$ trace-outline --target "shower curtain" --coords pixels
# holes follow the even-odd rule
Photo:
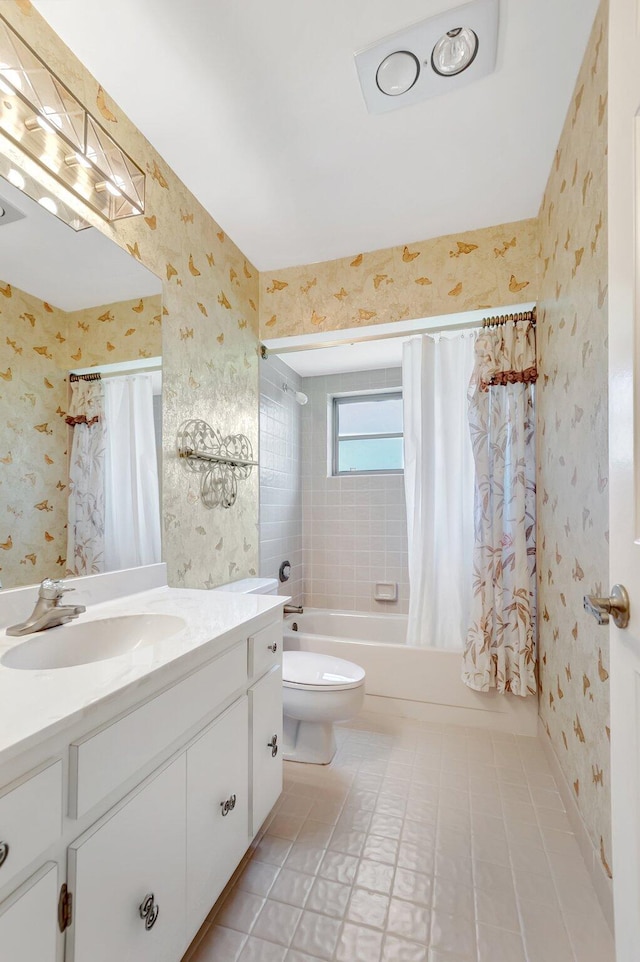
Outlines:
[[[107,438],[105,462],[105,535],[104,540],[105,570],[110,571],[159,562],[161,558],[160,507],[153,407],[152,376],[148,373],[120,377],[104,379]]]
[[[468,428],[467,390],[473,367],[475,331],[412,338],[404,344],[402,365],[404,412],[405,488],[408,531],[408,562],[410,581],[410,599],[407,638],[407,645],[462,650],[469,621],[472,571],[474,479],[473,456]]]
[[[535,564],[535,444],[534,383],[537,377],[536,360],[535,324],[526,318],[515,323],[511,320],[483,330],[476,341],[476,359],[469,391],[469,413],[476,472],[474,565],[472,610],[464,657],[462,679],[470,687],[479,691],[496,690],[524,696],[536,693],[535,660],[536,603]]]
[[[66,574],[75,576],[96,574],[104,571],[105,506],[104,501],[104,469],[106,444],[105,437],[103,382],[97,377],[90,380],[80,379],[71,383],[71,397],[66,422],[73,430],[69,471],[69,481]]]

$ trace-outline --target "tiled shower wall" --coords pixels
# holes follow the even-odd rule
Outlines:
[[[404,612],[408,611],[409,589],[407,561],[406,513],[402,475],[328,477],[328,395],[401,386],[401,368],[308,378],[302,380],[302,389],[310,398],[303,410],[302,474],[303,496],[303,534],[305,581],[305,603],[309,606],[365,611]],[[398,603],[376,602],[372,599],[376,581],[398,582]]]
[[[284,393],[282,386],[285,381],[295,391],[301,391],[301,377],[277,358],[271,357],[260,362],[260,576],[277,578],[281,561],[289,560],[292,567],[290,581],[280,585],[279,593],[291,595],[294,604],[303,604],[301,453],[302,408],[291,393]]]

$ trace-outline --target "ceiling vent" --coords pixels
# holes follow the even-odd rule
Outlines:
[[[23,213],[7,201],[0,195],[0,227],[17,221],[26,217]]]
[[[370,113],[383,113],[458,89],[491,73],[495,68],[497,48],[499,0],[474,0],[466,4],[418,23],[373,44],[355,54],[356,65],[366,105]]]

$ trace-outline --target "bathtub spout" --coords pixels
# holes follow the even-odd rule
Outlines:
[[[291,614],[303,614],[303,606],[298,606],[286,604],[285,603],[283,611],[284,615]]]

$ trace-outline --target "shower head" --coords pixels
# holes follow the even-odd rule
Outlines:
[[[302,392],[296,391],[292,388],[285,382],[283,382],[282,389],[285,393],[293,394],[295,400],[298,404],[302,406],[308,403],[308,396]]]

